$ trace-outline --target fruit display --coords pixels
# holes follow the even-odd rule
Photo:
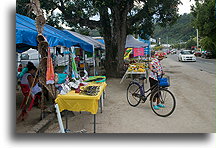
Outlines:
[[[131,72],[144,72],[147,70],[145,69],[149,67],[145,64],[143,63],[133,63],[135,64],[130,64],[128,68],[128,71]]]

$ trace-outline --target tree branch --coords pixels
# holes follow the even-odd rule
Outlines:
[[[62,5],[59,5],[59,4],[52,1],[51,2],[63,13],[65,13],[65,8],[63,0],[60,0],[60,4]]]
[[[129,19],[128,20],[128,25],[130,26],[137,22],[138,22],[143,19],[144,14],[145,15],[147,15],[148,12],[145,6],[142,10],[141,10],[136,14]]]
[[[68,22],[77,23],[78,25],[78,23],[82,26],[87,26],[91,29],[96,29],[94,28],[100,27],[100,21],[91,20],[87,19],[84,19],[80,17],[75,17],[77,18],[68,17],[66,14],[65,16],[65,20]]]

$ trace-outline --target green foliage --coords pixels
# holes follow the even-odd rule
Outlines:
[[[99,31],[96,29],[82,28],[79,28],[71,30],[81,34],[94,37],[99,37],[100,35]]]
[[[84,28],[80,28],[74,31],[77,32],[83,35],[85,35],[89,36],[90,32],[90,29]]]
[[[100,32],[96,29],[92,29],[91,31],[90,29],[89,35],[93,37],[99,37],[100,36]]]
[[[46,23],[50,25],[59,29],[63,29],[62,25],[60,24],[63,24],[61,20],[61,19],[58,18],[62,17],[58,14],[54,15],[47,16],[47,18]]]
[[[184,42],[185,43],[180,43],[174,44],[173,43],[172,48],[178,49],[179,50],[186,47],[186,43]]]
[[[176,49],[180,49],[180,44],[172,44],[172,46],[171,47]]]
[[[187,41],[185,45],[186,50],[187,49],[191,49],[192,46],[196,46],[197,44],[197,43],[195,39],[191,39]]]
[[[27,16],[33,19],[35,19],[36,16],[32,13],[31,13],[30,9],[31,9],[29,4],[30,2],[30,0],[17,0],[16,3],[16,13]]]
[[[200,42],[201,45],[203,49],[208,51],[213,52],[211,53],[215,56],[216,55],[216,51],[215,46],[216,48],[216,44],[212,39],[212,38],[205,36],[207,37],[202,38]]]
[[[143,0],[135,1],[137,0],[76,0],[72,1],[66,0],[47,0],[45,1],[41,1],[41,8],[45,10],[48,24],[61,29],[61,25],[64,24],[74,29],[81,28],[84,26],[89,30],[96,29],[101,33],[102,33],[101,29],[104,27],[111,25],[112,21],[112,15],[116,12],[114,12],[116,8],[119,8],[118,11],[122,11],[126,10],[128,17],[125,23],[127,23],[127,34],[138,34],[144,39],[148,38],[153,35],[154,25],[155,22],[162,26],[173,24],[176,20],[178,16],[177,11],[177,6],[180,2],[180,0],[153,0],[149,1]],[[30,2],[29,0],[17,0],[18,7],[17,8],[17,13],[25,15],[28,13],[32,15],[27,9],[25,9],[26,4]],[[100,14],[108,12],[108,18],[111,21],[105,21],[111,24],[103,23],[103,27],[101,23],[105,18]],[[101,21],[92,21],[90,18],[96,15],[101,15]],[[55,11],[57,9],[61,11],[60,13]],[[34,19],[34,16],[30,17]],[[114,10],[114,5],[116,7]],[[136,3],[136,5],[133,4]]]
[[[172,44],[176,44],[180,42],[185,42],[189,40],[191,38],[196,36],[196,31],[193,27],[191,21],[192,23],[193,16],[190,14],[184,14],[179,17],[179,18],[176,22],[176,23],[171,26],[163,27],[159,26],[159,24],[156,24],[154,32],[154,34],[153,38],[157,39],[160,38],[161,38],[161,42],[162,44],[166,44],[167,42]]]
[[[192,7],[192,14],[194,15],[193,24],[195,27],[199,29],[199,35],[204,37],[205,36],[216,36],[212,34],[215,33],[216,33],[216,27],[215,10],[215,0],[204,0],[204,2],[202,3],[198,1],[196,2],[195,6]]]
[[[156,46],[153,48],[155,51],[162,50],[163,47],[161,46]]]
[[[215,46],[216,40],[215,36],[216,32],[216,27],[215,8],[215,0],[205,0],[199,1],[201,0],[196,0],[196,2],[194,6],[192,8],[192,13],[194,16],[193,24],[199,31],[199,35],[201,38],[200,43],[202,47],[204,49],[212,52],[215,57],[216,55],[216,44]]]
[[[177,10],[177,5],[181,3],[180,2],[179,0],[150,0],[152,1],[141,0],[142,5],[135,5],[129,14],[131,14],[127,17],[129,18],[128,20],[132,22],[129,28],[128,29],[128,33],[133,34],[139,34],[140,37],[144,39],[149,39],[149,36],[153,36],[154,26],[155,28],[154,24],[156,23],[160,26],[166,27],[168,25],[172,25],[176,21],[178,17]]]

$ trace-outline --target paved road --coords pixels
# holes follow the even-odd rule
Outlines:
[[[181,62],[183,63],[191,66],[201,71],[205,71],[212,74],[216,74],[216,60],[214,59],[206,59],[199,57],[197,57],[197,61],[195,62]],[[177,54],[175,55],[168,55],[169,57],[170,58],[176,61],[178,61]]]

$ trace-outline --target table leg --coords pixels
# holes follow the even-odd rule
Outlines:
[[[96,133],[96,114],[94,114],[94,133]]]
[[[102,96],[101,100],[102,98],[102,108],[103,106],[104,102],[103,104],[104,98],[104,92],[103,90]]]
[[[103,102],[102,104],[103,100],[102,99],[103,97],[101,95],[100,100],[100,106],[101,112],[102,114],[103,106]]]
[[[59,123],[60,131],[61,133],[65,133],[65,132],[62,120],[61,115],[59,109],[58,104],[55,104],[56,111],[57,115],[58,123]]]
[[[127,71],[122,78],[120,82],[120,85],[122,83],[125,78],[127,74]]]
[[[66,124],[66,131],[68,128],[68,113],[67,109],[65,114]]]
[[[106,97],[106,93],[104,89],[103,94],[104,99],[103,97],[104,100]]]

